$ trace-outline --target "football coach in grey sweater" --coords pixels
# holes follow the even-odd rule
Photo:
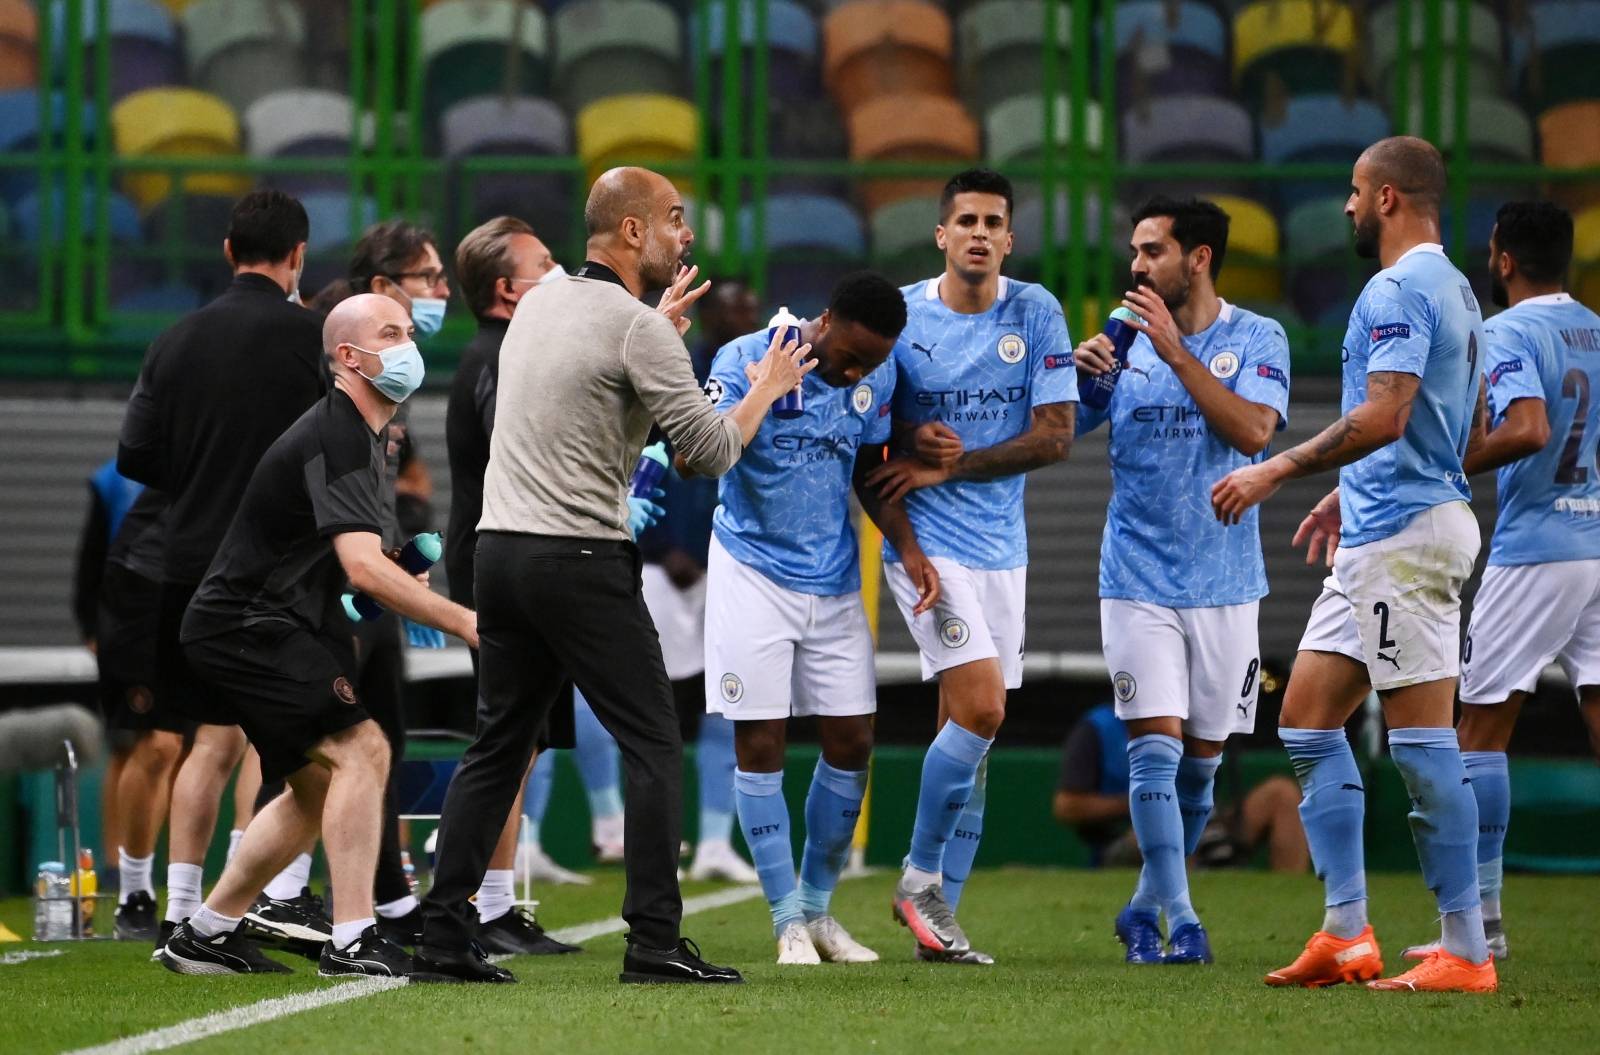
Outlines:
[[[673,183],[648,169],[609,170],[592,186],[585,208],[587,262],[569,279],[537,286],[519,302],[502,346],[499,390],[476,557],[481,669],[476,734],[448,788],[440,827],[435,884],[424,902],[424,925],[412,975],[416,980],[514,982],[511,973],[489,963],[473,943],[477,918],[468,898],[478,889],[497,837],[557,692],[570,675],[620,746],[626,771],[626,892],[622,912],[630,927],[622,981],[739,982],[739,972],[707,963],[679,932],[682,908],[677,876],[682,806],[680,733],[656,632],[641,596],[639,553],[628,531],[627,486],[652,422],[659,423],[683,464],[700,475],[721,475],[734,465],[774,402],[814,367],[807,346],[774,346],[750,369],[751,393],[729,413],[718,414],[697,386],[683,337],[686,310],[710,284],[689,290],[695,272],[682,268],[694,237]],[[659,311],[638,299],[649,289],[668,289]]]

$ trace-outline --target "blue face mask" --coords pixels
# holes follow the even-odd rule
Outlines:
[[[374,376],[361,373],[379,392],[397,404],[402,402],[420,387],[425,377],[424,362],[414,341],[409,341],[378,352],[372,352],[354,345],[349,345],[359,352],[379,358],[382,365],[380,372]]]
[[[427,338],[435,335],[441,328],[446,314],[447,300],[433,297],[414,297],[411,301],[411,315],[417,337]]]

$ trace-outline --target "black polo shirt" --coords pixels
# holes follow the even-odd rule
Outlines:
[[[445,541],[446,572],[452,600],[473,607],[474,561],[478,523],[482,515],[484,475],[488,464],[495,411],[501,346],[509,326],[509,319],[480,319],[478,332],[465,347],[452,383],[447,406],[446,436],[451,477],[451,505]]]
[[[287,624],[320,635],[350,637],[351,627],[340,601],[346,578],[331,541],[334,536],[348,532],[382,533],[385,452],[382,434],[373,432],[345,392],[335,389],[302,415],[266,450],[249,481],[236,514],[183,620],[181,638],[184,643],[263,623]]]

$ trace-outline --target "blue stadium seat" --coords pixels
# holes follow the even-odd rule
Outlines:
[[[768,265],[765,301],[774,304],[786,304],[799,315],[811,316],[825,308],[832,286],[844,270],[861,266],[866,255],[866,241],[859,215],[845,201],[813,195],[775,195],[767,199],[764,226]],[[740,209],[738,220],[739,245],[744,252],[752,252],[755,242],[755,216],[753,206],[747,205]]]
[[[66,128],[67,104],[64,94],[52,92],[49,99],[50,119],[49,135],[40,136],[40,95],[33,87],[0,92],[0,153],[25,153],[33,151],[48,143],[60,144]],[[38,188],[37,172],[26,167],[12,168],[0,168],[0,200],[13,203]],[[95,119],[92,104],[82,103],[80,114],[83,143],[92,146],[95,130]]]
[[[957,18],[955,59],[957,79],[963,97],[971,111],[985,114],[999,104],[1018,95],[1042,93],[1046,33],[1044,0],[987,0],[968,6]],[[1070,7],[1057,4],[1056,47],[1056,74],[1063,89],[1069,83],[1072,18]]]
[[[154,0],[111,0],[109,12],[110,96],[113,101],[145,88],[182,83],[184,79],[183,61],[177,26],[169,9]],[[67,7],[64,0],[52,0],[52,23],[57,41],[56,62],[65,63],[64,45]],[[81,5],[81,37],[86,50],[98,39],[98,5],[89,3]]]
[[[587,105],[609,96],[627,94],[687,95],[688,74],[685,58],[682,20],[677,12],[657,0],[579,0],[564,6],[554,14],[554,94],[569,114],[575,115]]]
[[[1531,110],[1538,112],[1565,102],[1600,98],[1600,61],[1596,61],[1596,51],[1600,46],[1600,0],[1564,0],[1560,2],[1531,3],[1527,8],[1529,30],[1512,35],[1510,54],[1510,71]]]
[[[182,13],[188,64],[193,84],[226,100],[238,112],[244,112],[255,100],[270,92],[304,84],[303,53],[306,31],[302,10],[290,0],[195,0]]]
[[[566,114],[553,102],[543,98],[489,96],[461,101],[445,113],[442,125],[444,156],[454,163],[472,157],[503,155],[563,157],[572,153],[572,134]],[[514,171],[476,174],[465,194],[454,193],[450,200],[464,202],[467,212],[457,217],[456,226],[462,232],[497,215],[508,214],[526,220],[557,255],[563,252],[572,227],[573,179],[566,171]],[[456,172],[453,179],[461,182],[468,177]]]
[[[35,190],[16,202],[12,210],[14,232],[19,239],[32,242],[46,236],[53,241],[60,241],[65,235],[65,202],[61,189],[57,187],[50,202],[52,214],[49,229],[45,229],[43,196]],[[114,190],[107,196],[107,227],[114,242],[138,243],[144,239],[137,207],[132,202]],[[81,207],[86,218],[85,228],[96,229],[98,195],[93,187],[83,187],[81,193]]]
[[[354,202],[347,192],[332,190],[312,190],[299,196],[309,218],[309,233],[307,245],[307,261],[301,283],[303,297],[308,300],[331,281],[345,276],[348,270],[350,249],[359,237],[359,233],[377,222],[379,218],[376,201],[366,196]]]
[[[1351,165],[1366,147],[1391,133],[1389,121],[1382,109],[1372,102],[1346,99],[1338,95],[1320,94],[1289,98],[1280,113],[1265,113],[1260,120],[1261,159],[1273,164],[1328,162]],[[1287,181],[1277,184],[1277,199],[1282,212],[1330,193],[1336,195],[1349,181],[1343,177],[1336,181]]]
[[[1159,95],[1187,94],[1228,95],[1231,87],[1227,60],[1227,29],[1215,8],[1192,0],[1132,0],[1115,8],[1115,37],[1119,101],[1125,103]]]
[[[1203,95],[1159,96],[1123,110],[1121,141],[1124,159],[1131,163],[1180,162],[1237,162],[1255,159],[1255,137],[1252,118],[1243,106],[1233,100]],[[1126,189],[1134,198],[1156,190],[1194,191],[1192,181],[1154,181]],[[1251,194],[1250,180],[1207,180],[1204,189]]]

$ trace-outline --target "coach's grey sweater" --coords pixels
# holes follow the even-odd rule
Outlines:
[[[740,429],[730,418],[715,411],[694,378],[689,355],[673,324],[611,281],[574,277],[534,287],[519,303],[502,344],[497,402],[479,529],[551,536],[628,540],[626,495],[631,474],[653,421],[660,424],[678,454],[699,474],[719,477],[735,464],[743,451]]]

